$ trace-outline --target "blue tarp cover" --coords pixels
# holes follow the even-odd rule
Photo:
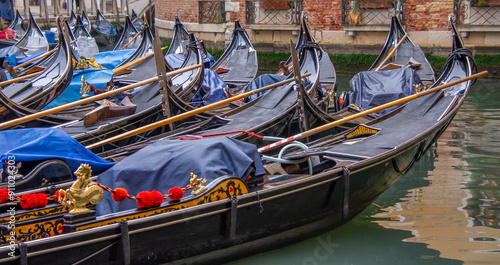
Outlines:
[[[224,93],[224,89],[227,85],[220,77],[216,72],[210,69],[206,68],[204,71],[204,77],[201,89],[195,96],[192,100],[194,106],[202,106],[207,105],[226,99],[226,97]]]
[[[225,137],[213,137],[199,140],[186,141],[180,140],[161,140],[142,149],[121,161],[108,170],[98,176],[98,182],[113,189],[121,187],[126,189],[130,195],[136,195],[140,192],[156,190],[167,195],[169,189],[177,186],[182,188],[189,184],[190,174],[194,173],[200,178],[205,178],[208,184],[215,179],[224,175],[234,175],[244,180],[255,169],[255,176],[266,174],[255,145]],[[136,201],[128,199],[118,203],[113,200],[110,193],[106,192],[104,198],[96,207],[96,214],[100,215],[137,208]]]
[[[58,159],[63,160],[73,172],[79,167],[81,163],[88,163],[92,168],[93,172],[101,172],[111,167],[114,163],[109,162],[97,156],[91,152],[66,133],[59,129],[49,128],[32,128],[28,129],[21,129],[0,131],[0,154],[2,154],[0,158],[0,167],[3,167],[3,162],[10,160],[8,156],[15,156],[13,160],[17,163],[19,162],[40,161],[51,159]]]
[[[415,93],[414,84],[421,84],[420,79],[413,68],[406,68],[381,71],[366,71],[358,73],[350,81],[349,103],[354,104],[365,109],[369,109],[401,98]],[[378,114],[383,115],[398,107],[397,106],[377,112]]]
[[[101,52],[95,54],[94,56],[96,63],[100,64],[104,67],[109,69],[113,69],[123,62],[124,61],[131,56],[135,49],[127,49],[123,50],[120,50]]]
[[[80,70],[74,71],[72,80],[69,85],[59,96],[46,106],[42,109],[48,109],[68,103],[76,101],[80,99],[81,95],[80,91],[82,85],[81,78],[84,74],[86,82],[87,82],[95,86],[96,89],[106,89],[106,83],[110,80],[113,75],[112,70],[106,69],[86,69],[84,70]],[[92,92],[87,93],[92,96]]]
[[[255,79],[251,82],[245,92],[249,92],[278,82],[285,80],[287,76],[283,75],[271,74],[262,74]],[[268,91],[264,91],[250,96],[250,100],[244,100],[247,102],[251,101],[262,95]]]

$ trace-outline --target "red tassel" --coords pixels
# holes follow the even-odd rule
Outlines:
[[[114,193],[112,193],[112,197],[114,201],[119,202],[120,202],[126,199],[128,193],[126,189],[122,188],[116,188]]]
[[[169,198],[174,201],[178,201],[179,200],[183,197],[184,193],[184,192],[181,188],[177,187],[175,187],[170,189],[169,190]]]
[[[10,197],[9,194],[8,188],[2,188],[4,189],[0,189],[0,203],[2,203],[6,202],[9,198]]]
[[[137,198],[136,202],[137,202],[138,207],[143,209],[152,207],[153,203],[153,198],[151,194],[151,192],[147,191],[141,191],[143,192],[139,192],[136,197]]]
[[[36,201],[37,197],[35,195],[31,194],[26,194],[22,196],[20,202],[20,206],[24,209],[28,209],[35,208],[36,206]]]
[[[48,203],[48,199],[46,195],[47,194],[41,193],[35,193],[37,194],[33,194],[36,199],[36,206],[34,207],[45,207]]]
[[[152,205],[153,207],[157,207],[161,205],[163,201],[163,195],[158,191],[154,190],[151,192],[152,198]]]

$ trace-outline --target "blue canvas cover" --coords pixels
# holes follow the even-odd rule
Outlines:
[[[192,98],[193,105],[198,107],[207,105],[226,99],[224,92],[224,88],[228,86],[227,85],[218,74],[214,71],[208,68],[204,69],[204,76],[202,86],[198,93]]]
[[[116,50],[96,53],[94,56],[95,60],[95,62],[100,64],[104,67],[108,69],[114,69],[124,61],[131,56],[135,49],[125,49],[123,50]]]
[[[287,76],[274,74],[262,74],[256,78],[251,82],[245,92],[249,92],[278,82],[285,80]],[[245,99],[245,103],[253,100],[262,95],[268,91],[264,91],[257,94],[251,95],[249,98],[249,100]]]
[[[46,106],[42,109],[48,109],[62,105],[79,100],[81,96],[80,92],[82,84],[81,79],[82,75],[85,76],[85,80],[90,84],[94,85],[96,89],[106,89],[106,83],[111,79],[114,74],[112,70],[106,69],[86,69],[84,70],[78,70],[74,71],[72,80],[66,89],[59,96]],[[92,95],[92,91],[87,94]]]
[[[86,163],[90,165],[94,173],[99,173],[111,167],[114,163],[109,162],[97,156],[91,152],[66,133],[59,129],[51,128],[31,128],[29,129],[21,129],[0,131],[0,167],[3,167],[4,161],[13,160],[17,163],[19,162],[40,161],[52,159],[59,159],[65,162],[73,172],[79,167],[81,163]],[[14,156],[14,159],[8,156]]]
[[[415,93],[415,89],[413,85],[416,85],[421,83],[419,76],[416,73],[414,69],[408,68],[400,68],[402,69],[397,69],[382,71],[366,71],[358,73],[350,81],[349,103],[354,104],[365,109],[369,109],[404,97]],[[396,106],[377,112],[378,114],[383,115],[398,107]]]
[[[257,176],[265,174],[263,166],[255,145],[226,137],[214,137],[198,140],[161,140],[142,149],[121,161],[105,172],[99,175],[97,181],[113,189],[121,187],[126,189],[128,193],[135,196],[140,192],[156,190],[164,194],[168,194],[168,190],[176,186],[182,188],[189,184],[190,174],[194,173],[200,178],[205,178],[208,184],[215,179],[224,175],[234,175],[244,180],[255,169],[254,175]],[[125,210],[137,208],[136,201],[128,199],[118,203],[113,200],[110,193],[106,192],[104,198],[96,207],[97,216]]]

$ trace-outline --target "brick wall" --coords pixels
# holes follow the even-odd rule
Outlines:
[[[423,0],[407,0],[405,11],[405,23],[410,31],[448,31],[448,15],[453,12],[453,0],[439,0],[435,1]],[[341,0],[304,0],[304,9],[308,16],[308,24],[311,30],[343,30],[341,18]],[[176,14],[184,22],[198,22],[198,0],[156,0],[156,15],[158,19],[170,21],[174,21]],[[246,27],[245,10],[245,0],[231,0],[231,2],[240,2],[240,10],[237,12],[230,12],[230,21],[238,19],[243,26]]]
[[[409,31],[438,31],[442,30],[445,31],[449,30],[448,23],[448,15],[453,12],[453,0],[441,0],[437,1],[419,0],[408,0],[406,4],[405,14],[407,27]]]
[[[176,14],[182,22],[198,22],[198,0],[159,0],[155,2],[156,18],[163,20],[170,21],[175,21]]]
[[[341,0],[304,0],[304,10],[308,17],[308,23],[309,29],[314,30],[342,30],[341,7]]]

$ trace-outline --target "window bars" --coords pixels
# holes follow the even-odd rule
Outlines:
[[[296,25],[300,24],[300,15],[303,9],[303,0],[297,1],[288,1],[266,0],[268,1],[260,0],[247,0],[245,6],[246,20],[247,24],[255,24],[278,25]]]
[[[357,26],[355,25],[364,26],[374,25],[379,26],[390,25],[392,16],[397,16],[402,23],[404,23],[405,0],[341,0],[342,8],[342,24],[344,25]]]

